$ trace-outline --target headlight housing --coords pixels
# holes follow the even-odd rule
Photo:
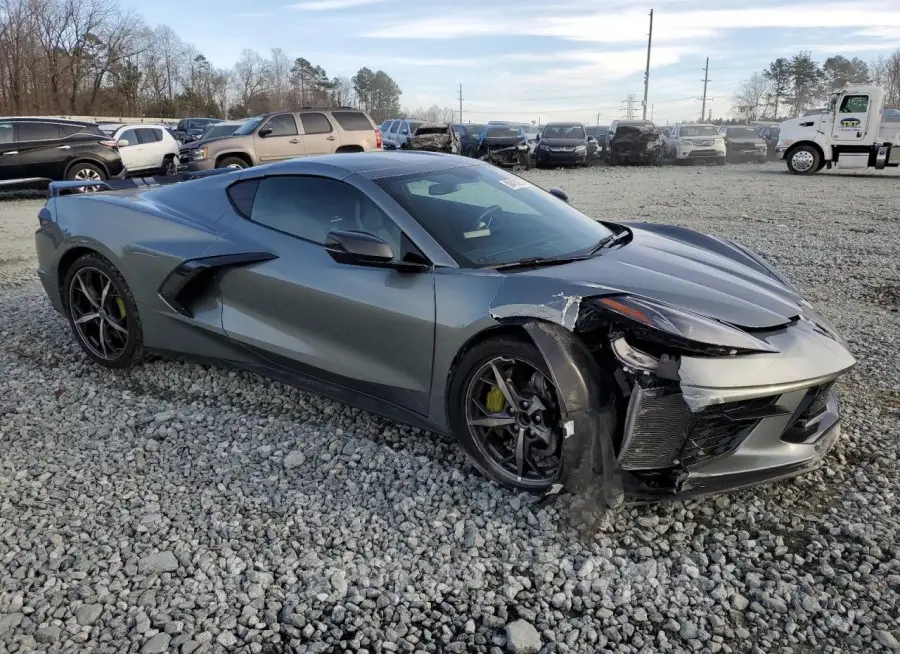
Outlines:
[[[202,161],[207,159],[208,152],[206,147],[202,148],[196,148],[191,156],[192,160],[197,161]]]
[[[627,330],[634,332],[639,338],[656,343],[664,347],[679,350],[689,355],[714,356],[778,352],[775,348],[750,334],[722,322],[677,307],[630,295],[615,295],[591,299],[591,306],[614,317]]]
[[[682,139],[681,142],[682,146],[688,147],[692,147],[694,142],[690,139]]]
[[[578,145],[575,147],[575,151],[578,152],[582,152],[586,151],[586,146],[584,145]]]

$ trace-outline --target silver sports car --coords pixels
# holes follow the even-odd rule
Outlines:
[[[469,158],[434,153],[386,152],[304,158],[235,171],[103,182],[54,182],[35,233],[40,277],[53,306],[65,316],[86,356],[109,369],[132,366],[149,350],[241,367],[430,430],[454,435],[482,474],[505,485],[540,492],[601,488],[607,500],[673,498],[735,488],[792,476],[815,468],[840,435],[836,379],[856,363],[843,342],[792,285],[759,256],[733,241],[664,224],[595,222],[570,206],[562,190],[545,191],[506,171]],[[76,193],[92,183],[100,192]]]

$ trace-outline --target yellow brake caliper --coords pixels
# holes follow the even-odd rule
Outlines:
[[[126,309],[125,304],[122,298],[116,298],[116,302],[120,313],[120,318],[125,318],[126,314]]]
[[[502,393],[498,387],[493,387],[488,393],[486,397],[486,408],[491,413],[499,413],[506,407],[506,401]]]

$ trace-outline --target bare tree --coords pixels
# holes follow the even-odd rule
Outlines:
[[[740,85],[734,96],[733,101],[735,107],[748,107],[750,115],[756,117],[767,116],[770,107],[770,103],[773,97],[773,83],[762,73],[756,72]]]
[[[886,106],[893,108],[900,108],[900,48],[889,55],[879,57],[870,65],[870,75],[875,83],[884,88],[886,95]]]

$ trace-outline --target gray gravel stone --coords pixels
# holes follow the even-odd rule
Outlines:
[[[879,643],[885,647],[892,650],[900,650],[900,641],[890,632],[886,630],[876,630],[874,634]]]
[[[58,626],[54,626],[50,626],[42,627],[34,631],[33,636],[36,642],[42,644],[53,644],[60,638],[61,630]]]
[[[507,650],[513,654],[535,654],[540,650],[542,643],[539,633],[533,625],[524,620],[517,620],[506,625],[505,629],[507,641]]]
[[[99,619],[102,613],[102,606],[95,604],[87,604],[80,606],[76,613],[76,619],[79,625],[84,626],[90,626]]]
[[[139,570],[143,573],[158,573],[171,572],[177,569],[178,565],[177,559],[171,551],[164,551],[151,554],[142,558],[139,563]]]
[[[140,652],[142,654],[163,654],[168,651],[171,638],[171,636],[165,633],[158,633],[145,641],[142,646]]]

